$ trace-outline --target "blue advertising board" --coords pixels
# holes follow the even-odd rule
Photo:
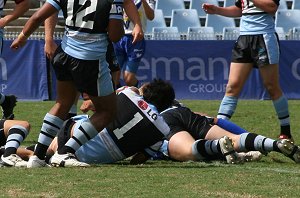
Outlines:
[[[229,71],[231,51],[235,41],[155,41],[147,40],[146,45],[146,52],[141,62],[137,75],[138,78],[141,83],[150,81],[154,78],[161,78],[170,81],[174,85],[178,99],[220,100],[224,96]],[[55,99],[55,77],[52,69],[47,69],[47,62],[44,53],[44,40],[29,40],[27,44],[21,49],[17,51],[13,51],[9,47],[12,41],[4,41],[4,49],[2,57],[0,60],[1,65],[0,82],[0,92],[7,94],[15,94],[19,99],[30,100],[42,100]],[[286,96],[290,99],[300,99],[300,41],[281,41],[280,78],[280,84]],[[262,83],[258,70],[254,69],[245,85],[240,97],[243,99],[269,99],[268,95]]]

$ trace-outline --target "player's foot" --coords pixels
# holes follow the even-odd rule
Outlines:
[[[243,160],[239,154],[234,150],[232,141],[229,137],[225,136],[221,138],[220,138],[219,142],[221,150],[226,159],[227,163],[232,164],[242,163],[243,161]]]
[[[7,157],[1,156],[1,163],[3,166],[14,167],[27,167],[27,161],[22,160],[18,155],[14,154],[8,156]]]
[[[57,152],[51,157],[50,162],[50,164],[55,167],[86,167],[90,166],[89,164],[82,162],[78,161],[75,156],[75,155],[71,153],[63,154],[58,154]]]
[[[263,154],[261,152],[257,151],[251,151],[247,152],[242,152],[238,153],[240,157],[242,157],[244,161],[249,162],[258,161],[262,158]]]
[[[288,157],[297,163],[300,163],[300,147],[295,145],[294,145],[292,141],[288,139],[277,140],[277,145],[281,152]]]
[[[13,112],[15,105],[16,107],[17,97],[14,95],[8,95],[4,97],[6,98],[5,99],[4,101],[1,105],[3,114],[2,119],[14,120],[14,116]]]
[[[35,155],[34,155],[30,157],[27,163],[27,168],[35,168],[46,167],[50,167],[50,165],[48,165],[45,161],[45,160],[40,159]]]
[[[292,141],[290,142],[294,142],[294,141],[292,136],[289,136],[284,134],[280,134],[278,137],[278,139],[288,139]]]

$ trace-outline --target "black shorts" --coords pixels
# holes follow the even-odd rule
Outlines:
[[[56,76],[57,80],[62,81],[74,81],[75,85],[79,92],[94,96],[103,96],[108,95],[114,92],[111,76],[106,61],[105,63],[106,65],[102,67],[100,64],[100,60],[83,60],[75,58],[67,54],[62,50],[61,46],[59,46],[56,51],[53,59],[52,60],[52,65],[54,69]]]
[[[170,129],[170,133],[167,137],[168,140],[175,134],[181,131],[186,131],[196,140],[200,139],[204,139],[206,135],[210,129],[214,124],[213,121],[214,119],[209,117],[203,116],[196,114],[189,109],[190,108],[183,107],[180,107],[176,108],[172,108],[166,111],[165,111],[161,114],[168,125],[169,125]]]
[[[237,63],[253,63],[255,67],[260,67],[265,65],[274,64],[279,64],[279,57],[280,53],[279,48],[279,42],[278,37],[276,33],[268,33],[270,34],[250,35],[241,35],[235,43],[234,47],[232,51],[232,62]]]

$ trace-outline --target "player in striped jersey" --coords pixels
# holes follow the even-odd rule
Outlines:
[[[109,69],[106,61],[107,39],[107,35],[113,41],[118,41],[124,33],[122,16],[123,12],[123,0],[110,0],[100,1],[96,0],[84,1],[58,0],[48,0],[28,21],[17,39],[12,42],[11,49],[17,49],[25,45],[27,39],[45,19],[61,10],[65,19],[65,33],[61,43],[55,53],[52,63],[57,79],[57,96],[56,103],[46,115],[42,126],[34,156],[29,159],[28,168],[46,166],[45,157],[46,151],[52,140],[60,129],[74,101],[78,91],[82,93],[86,93],[95,105],[96,109],[95,113],[88,119],[75,131],[73,136],[60,152],[61,155],[68,156],[69,160],[65,163],[70,163],[74,166],[83,166],[84,164],[77,161],[74,156],[75,151],[83,144],[95,136],[114,118],[116,111],[116,97]]]
[[[170,129],[158,112],[170,106],[174,99],[174,90],[170,84],[160,80],[155,80],[147,86],[150,90],[152,86],[156,89],[152,90],[153,96],[159,95],[153,100],[150,95],[143,97],[139,95],[139,91],[134,87],[119,88],[117,98],[119,108],[115,120],[112,122],[94,138],[83,145],[77,150],[76,155],[80,161],[93,164],[117,162],[144,150],[150,154],[159,149],[162,145],[162,141],[169,133]],[[84,122],[87,118],[87,116],[77,116],[65,122],[65,124],[58,136],[58,151],[70,137],[72,129],[79,127],[81,122]],[[65,160],[54,154],[50,161],[53,166],[67,166]],[[223,151],[216,149],[216,153],[212,154],[220,156],[229,151],[225,146],[228,142],[221,142],[226,140],[221,138],[219,145],[215,145],[223,148]],[[85,110],[94,110],[92,103],[88,103],[88,106],[84,107]],[[53,141],[50,147],[52,150],[56,150],[56,141]],[[145,100],[151,100],[154,105],[153,105]],[[231,154],[235,152],[234,151],[229,153]]]
[[[238,100],[238,97],[253,67],[254,68],[258,68],[260,72],[264,85],[270,95],[280,123],[281,129],[279,137],[281,139],[292,139],[290,128],[290,119],[289,115],[288,102],[281,89],[279,82],[279,59],[280,53],[278,36],[275,31],[275,14],[279,4],[279,0],[237,0],[235,6],[225,7],[220,7],[210,4],[203,4],[203,9],[209,14],[217,14],[229,17],[241,17],[240,24],[240,35],[234,46],[232,53],[232,61],[231,61],[229,77],[225,95],[221,103],[218,114],[218,118],[230,119],[236,108]]]

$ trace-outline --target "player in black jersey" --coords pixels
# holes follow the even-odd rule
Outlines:
[[[159,80],[155,80],[147,86],[149,87],[145,92],[145,98],[139,95],[139,90],[135,88],[127,87],[120,90],[117,96],[118,106],[119,107],[116,119],[111,123],[95,137],[82,146],[76,151],[76,155],[79,160],[88,163],[112,163],[126,158],[144,150],[150,154],[160,148],[162,144],[162,140],[164,140],[168,134],[170,130],[168,126],[158,112],[168,107],[172,104],[175,94],[171,85],[163,81]],[[87,119],[87,115],[85,115],[72,118],[65,122],[58,136],[58,149],[60,149],[70,137],[72,132],[76,127],[80,127],[81,123]],[[49,162],[54,166],[69,166],[63,162],[66,160],[57,157],[55,153]],[[230,151],[226,147],[227,139],[221,139],[222,150],[218,150],[213,155],[221,155]],[[53,141],[49,148],[56,150],[57,142]],[[158,87],[155,91],[150,89],[152,87]],[[151,100],[154,105],[147,102],[147,100]],[[152,94],[146,91],[151,90]],[[157,93],[159,97],[155,97]],[[151,98],[153,96],[156,98]]]
[[[232,163],[238,163],[244,161],[253,160],[261,158],[261,154],[257,152],[247,152],[250,151],[259,151],[263,153],[267,153],[272,151],[276,151],[285,154],[296,162],[300,162],[300,151],[299,147],[294,145],[291,141],[286,139],[277,141],[266,137],[249,132],[235,124],[229,121],[200,115],[191,111],[190,109],[177,104],[169,109],[167,105],[163,106],[158,106],[157,110],[159,111],[170,128],[170,132],[166,138],[170,142],[166,141],[160,149],[163,151],[173,159],[181,161],[194,160],[215,159],[219,155],[211,155],[218,153],[220,149],[220,141],[206,141],[209,140],[217,140],[225,136],[230,138],[229,140],[226,138],[222,140],[229,147],[233,146],[236,151],[243,152],[238,154],[234,153],[226,157],[227,162]],[[163,85],[155,84],[147,85],[141,87],[143,98],[148,102],[155,105],[160,103],[165,100],[169,100],[168,96],[172,95],[172,93],[163,92],[163,97],[160,96],[158,90]],[[90,103],[83,107],[84,110],[92,109],[92,105]],[[132,163],[137,163],[142,161],[137,160]]]
[[[163,109],[158,109],[170,128],[170,132],[166,139],[169,140],[162,150],[167,151],[170,157],[179,161],[211,159],[210,154],[215,152],[217,142],[207,142],[204,140],[215,140],[225,136],[230,138],[234,145],[230,145],[229,139],[228,141],[227,147],[233,146],[235,151],[242,152],[255,151],[259,151],[266,154],[272,151],[283,153],[297,163],[300,163],[300,147],[295,145],[289,139],[276,140],[252,133],[249,132],[235,124],[229,121],[221,119],[203,116],[193,112],[188,108],[177,104],[174,106],[165,110]],[[226,157],[227,162],[232,163],[238,163],[247,160],[260,159],[261,156],[254,152],[250,153],[242,153],[231,155]],[[143,91],[142,95],[147,102],[155,104],[160,98],[158,95],[155,95],[157,87],[150,87],[146,86]]]

